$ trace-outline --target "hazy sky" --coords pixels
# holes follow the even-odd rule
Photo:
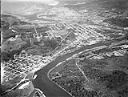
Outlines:
[[[30,2],[41,3],[51,5],[58,5],[60,3],[56,0],[2,0],[2,2]]]

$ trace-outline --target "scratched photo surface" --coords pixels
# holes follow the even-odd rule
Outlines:
[[[1,74],[0,72],[1,78],[0,97],[128,97],[128,0],[1,0],[1,28],[0,26],[1,34]]]

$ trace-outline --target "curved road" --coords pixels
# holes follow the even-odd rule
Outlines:
[[[57,57],[57,58],[46,66],[34,73],[37,75],[36,79],[33,80],[33,83],[34,87],[40,89],[46,96],[47,97],[73,97],[70,95],[65,91],[50,80],[47,75],[48,71],[54,67],[60,62],[65,61],[65,60],[73,55],[78,53],[84,50],[93,48],[94,47],[101,46],[105,44],[103,43],[95,43],[97,44],[90,45],[83,47],[82,47],[79,49],[73,52],[66,54],[62,56]]]

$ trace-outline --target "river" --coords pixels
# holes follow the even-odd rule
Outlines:
[[[46,96],[47,97],[73,97],[70,95],[65,91],[57,85],[50,80],[47,75],[48,71],[54,67],[60,62],[65,61],[65,60],[73,55],[78,53],[84,50],[94,48],[92,47],[96,47],[104,45],[104,43],[97,43],[95,44],[82,47],[79,49],[73,52],[57,57],[57,58],[46,66],[34,73],[37,75],[36,79],[33,80],[33,83],[34,87],[40,89]]]

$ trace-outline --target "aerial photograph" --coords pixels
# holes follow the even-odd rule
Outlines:
[[[0,28],[1,34],[1,42],[0,46],[1,52],[1,74],[0,97],[128,97],[128,0],[1,0],[1,24]]]

